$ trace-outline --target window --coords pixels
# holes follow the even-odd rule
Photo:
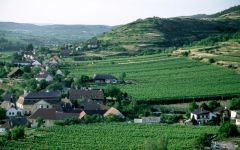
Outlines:
[[[48,104],[46,107],[47,108],[49,108]]]

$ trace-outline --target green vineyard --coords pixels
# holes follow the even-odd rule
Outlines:
[[[87,75],[92,76],[99,73],[108,73],[119,77],[121,73],[126,72],[127,76],[125,80],[131,82],[128,84],[118,84],[117,86],[138,100],[147,100],[178,97],[192,97],[212,95],[240,93],[240,75],[232,70],[210,64],[184,58],[169,57],[165,55],[161,55],[157,55],[143,56],[101,60],[92,62],[92,61],[77,62],[67,61],[64,68],[71,72],[74,77],[78,77],[81,75]],[[94,86],[101,87],[104,85],[91,85]]]
[[[154,140],[158,140],[165,137],[168,141],[168,148],[172,150],[193,149],[196,138],[200,135],[204,133],[216,133],[218,127],[208,126],[196,126],[198,127],[190,126],[171,125],[149,124],[141,124],[123,123],[121,124],[101,124],[81,125],[77,125],[62,127],[56,127],[35,132],[34,135],[29,136],[22,140],[9,142],[3,149],[23,149],[21,150],[30,149],[72,149],[95,150],[115,150],[120,149],[124,150],[131,149],[133,150],[138,149],[143,149],[145,141]]]

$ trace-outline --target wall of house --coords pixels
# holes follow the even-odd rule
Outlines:
[[[239,126],[240,126],[240,119],[236,119],[236,125]]]

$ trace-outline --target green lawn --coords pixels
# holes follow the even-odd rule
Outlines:
[[[203,133],[216,133],[218,127],[208,126],[191,126],[171,125],[149,124],[118,123],[120,124],[102,124],[80,125],[75,125],[63,127],[53,127],[46,131],[36,131],[33,135],[29,136],[22,140],[8,142],[6,146],[2,148],[3,150],[8,149],[61,149],[72,149],[95,150],[116,150],[120,149],[124,150],[129,149],[135,150],[136,149],[143,149],[144,145],[146,141],[158,140],[162,138],[165,138],[169,140],[168,149],[172,150],[176,150],[193,149],[195,140],[197,137]]]
[[[133,97],[138,100],[145,100],[158,98],[171,97],[197,96],[208,95],[223,94],[240,93],[240,75],[233,71],[225,68],[208,64],[193,60],[183,58],[169,57],[165,55],[161,55],[156,55],[143,56],[135,57],[131,57],[116,59],[111,59],[96,61],[90,61],[78,62],[68,61],[64,68],[70,71],[71,75],[75,77],[79,77],[81,75],[86,75],[93,76],[94,74],[103,73],[113,74],[118,78],[122,72],[126,72],[127,76],[126,80],[131,81],[133,84],[120,84],[116,85]],[[95,87],[103,87],[103,85],[95,85]]]

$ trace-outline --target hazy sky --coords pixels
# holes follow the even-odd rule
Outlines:
[[[207,14],[211,14],[228,8],[232,6],[240,4],[240,0],[0,0],[0,21],[6,21],[28,23],[43,23],[66,24],[94,24],[115,25],[124,24],[135,20],[139,18],[144,18],[156,16],[165,18],[170,17],[190,15],[203,13]]]

